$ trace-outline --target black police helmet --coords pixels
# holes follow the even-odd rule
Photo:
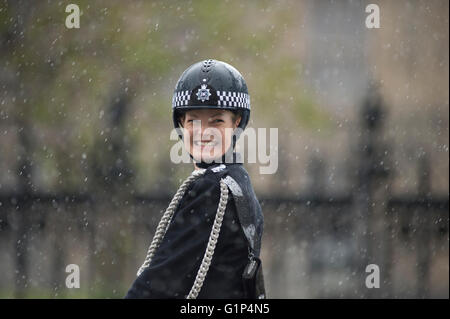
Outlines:
[[[184,111],[194,109],[221,109],[233,111],[241,115],[241,120],[238,127],[244,130],[248,123],[250,115],[250,98],[246,83],[240,72],[230,65],[224,62],[216,60],[209,59],[194,64],[187,68],[180,77],[175,88],[172,101],[173,119],[174,126],[178,131],[179,136],[183,138],[180,130],[179,116]]]

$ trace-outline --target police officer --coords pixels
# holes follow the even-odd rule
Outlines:
[[[237,139],[248,123],[250,114],[250,100],[246,84],[241,74],[229,64],[215,60],[206,60],[194,64],[184,71],[177,83],[172,100],[173,122],[195,165],[195,169],[179,188],[162,218],[158,226],[144,262],[138,272],[138,276],[127,293],[126,298],[266,298],[260,256],[263,217],[260,205],[256,197],[248,174],[234,148]]]

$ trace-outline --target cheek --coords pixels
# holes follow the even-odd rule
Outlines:
[[[184,138],[183,140],[184,146],[187,150],[190,150],[191,146],[191,143],[189,139]]]
[[[191,144],[193,137],[192,133],[192,129],[186,128],[183,131],[183,137],[184,143],[187,147],[188,146]]]
[[[226,148],[227,147],[228,147],[231,140],[232,132],[233,131],[229,128],[227,129],[225,129],[221,130],[222,138],[222,146]]]

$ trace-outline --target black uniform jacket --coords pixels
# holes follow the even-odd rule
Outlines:
[[[246,298],[243,288],[242,277],[244,269],[248,262],[249,251],[259,257],[261,239],[263,228],[263,218],[260,206],[253,190],[248,174],[239,162],[229,164],[215,164],[208,167],[204,175],[195,180],[187,189],[175,212],[163,241],[156,251],[150,264],[133,283],[125,298],[184,298],[189,294],[205,252],[217,210],[220,196],[220,179],[224,179],[230,190],[223,221],[218,240],[209,270],[198,298],[232,298],[241,299]]]

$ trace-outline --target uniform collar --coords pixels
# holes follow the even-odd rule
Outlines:
[[[233,152],[230,156],[232,160],[225,160],[225,154],[221,157],[220,161],[213,161],[209,163],[203,162],[195,162],[196,166],[200,168],[204,168],[204,169],[216,166],[223,164],[225,165],[236,164],[242,164],[242,158],[240,153]]]

